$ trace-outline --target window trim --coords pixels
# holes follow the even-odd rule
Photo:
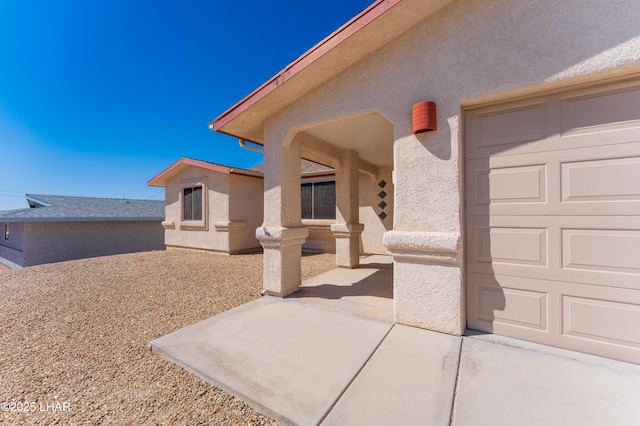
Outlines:
[[[10,223],[6,222],[4,224],[4,233],[3,231],[4,239],[5,241],[9,241],[10,233],[9,224]]]
[[[178,200],[180,212],[180,229],[208,230],[208,186],[206,177],[201,177],[199,178],[184,180],[180,181],[179,186],[179,200]],[[202,220],[184,220],[184,189],[195,188],[200,186],[202,189]]]

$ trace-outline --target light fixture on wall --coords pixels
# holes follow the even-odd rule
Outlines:
[[[423,101],[413,105],[412,110],[412,115],[413,133],[416,134],[437,130],[436,113],[436,103],[429,101]]]

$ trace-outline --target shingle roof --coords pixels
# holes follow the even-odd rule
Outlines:
[[[57,222],[80,221],[160,221],[165,219],[165,209],[164,201],[152,200],[124,199],[64,196],[50,195],[37,195],[27,194],[27,199],[32,208],[4,211],[0,211],[0,222]]]

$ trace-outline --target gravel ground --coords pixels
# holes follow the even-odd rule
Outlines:
[[[147,345],[153,339],[259,297],[262,286],[262,254],[223,256],[187,251],[156,251],[73,261],[8,271],[0,274],[0,364],[3,368],[0,372],[0,423],[13,424],[120,424],[178,424],[253,425],[276,424],[272,420],[257,413],[247,405],[150,352]],[[303,257],[303,280],[333,268],[334,255],[323,254]],[[15,402],[15,408],[29,408],[29,412],[6,412],[4,402]]]

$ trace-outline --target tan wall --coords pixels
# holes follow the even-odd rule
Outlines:
[[[24,236],[24,223],[9,223],[9,240],[4,240],[4,222],[0,222],[0,257],[17,264],[23,266],[24,259],[23,258]]]
[[[360,207],[359,209],[360,223],[364,223],[364,230],[361,235],[361,252],[368,254],[389,254],[383,243],[383,236],[385,232],[392,229],[394,205],[394,190],[392,180],[392,167],[380,167],[378,177],[375,179],[360,172],[359,203]],[[383,219],[378,215],[383,211],[388,215]],[[384,180],[386,184],[383,189],[378,183]],[[378,205],[383,201],[387,204],[383,209]],[[387,195],[383,198],[379,195],[383,190]]]
[[[229,175],[217,172],[205,170],[200,168],[192,167],[167,182],[165,189],[165,223],[173,223],[173,228],[165,228],[165,242],[168,247],[190,248],[224,252],[229,252],[229,234],[225,232],[216,232],[213,222],[228,221],[229,201]],[[203,213],[205,227],[196,229],[181,227],[181,219],[182,209],[180,201],[180,196],[183,186],[189,186],[200,182],[205,182],[206,194],[206,207]]]
[[[265,145],[289,143],[299,130],[360,115],[375,110],[394,124],[395,191],[393,229],[383,237],[395,260],[394,283],[395,318],[398,322],[455,334],[463,333],[465,327],[462,246],[461,113],[464,106],[595,81],[608,77],[640,72],[640,11],[635,0],[606,1],[544,0],[533,2],[497,0],[467,0],[454,2],[326,83],[265,120]],[[437,104],[438,131],[416,136],[412,134],[411,109],[413,103],[431,99]]]
[[[24,266],[28,266],[77,259],[117,254],[156,250],[164,250],[163,231],[160,221],[112,221],[108,222],[49,222],[25,223],[24,244]]]
[[[302,247],[303,251],[314,252],[336,253],[336,244],[335,237],[330,228],[331,224],[335,223],[335,220],[319,220],[303,219],[301,223],[309,229],[309,235]]]
[[[262,224],[263,206],[263,179],[217,172],[195,167],[191,167],[167,182],[165,191],[166,195],[165,204],[165,241],[168,247],[195,249],[224,253],[231,253],[255,250],[261,247],[255,236],[255,230]],[[204,220],[201,227],[193,227],[181,221],[182,210],[180,196],[183,187],[198,184],[203,182],[206,190]]]
[[[255,235],[255,229],[262,224],[263,216],[263,204],[264,180],[260,178],[249,177],[236,175],[230,175],[230,191],[229,214],[229,221],[233,224],[237,222],[244,222],[243,227],[235,230],[231,230],[229,236],[229,248],[230,252],[239,252],[261,248],[259,241]]]

